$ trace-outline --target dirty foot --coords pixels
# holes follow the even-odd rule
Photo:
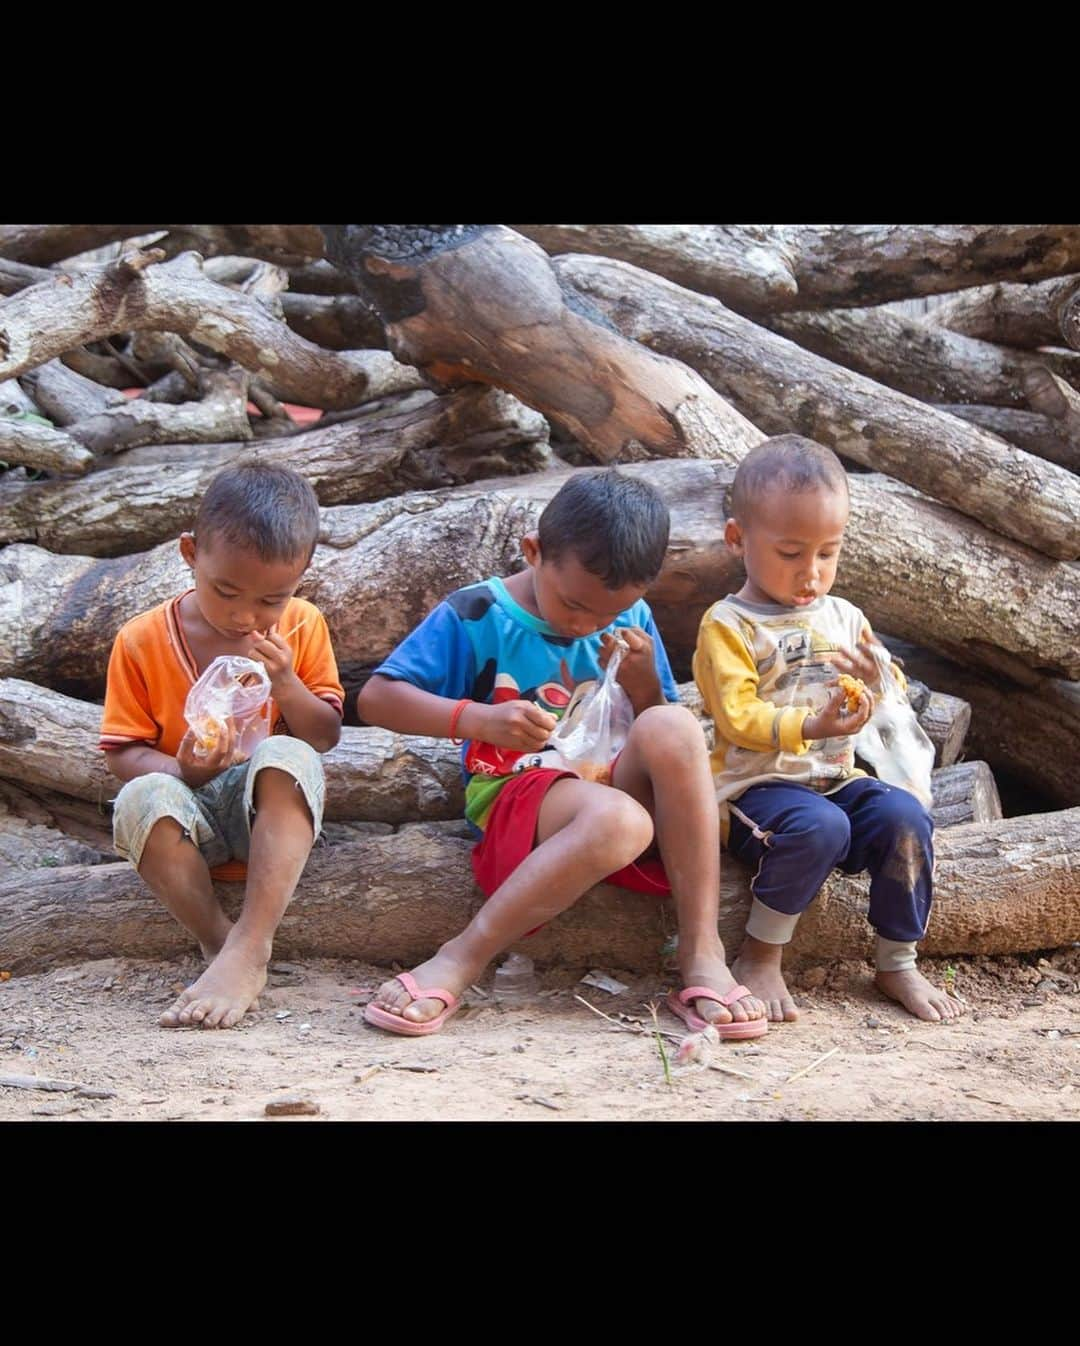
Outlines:
[[[683,986],[707,986],[716,990],[719,995],[725,995],[741,982],[748,986],[752,985],[727,966],[722,955],[691,957],[679,965]],[[725,1024],[760,1019],[768,1013],[766,1006],[753,996],[744,996],[726,1008],[714,999],[698,998],[693,1003],[694,1011],[708,1023]]]
[[[933,986],[915,968],[892,972],[878,971],[875,976],[875,984],[885,995],[901,1004],[911,1013],[920,1019],[928,1021],[943,1021],[958,1018],[963,1012],[963,1005],[944,991]]]
[[[192,1026],[232,1028],[247,1011],[257,1006],[257,998],[267,982],[266,959],[242,945],[223,948],[200,978],[183,992],[170,1008],[162,1014],[159,1020],[160,1025],[169,1028]]]
[[[448,1008],[442,1000],[432,998],[414,999],[395,977],[381,985],[370,1003],[414,1023],[423,1023],[435,1018]],[[431,959],[411,971],[418,986],[429,989],[437,987],[448,990],[459,996],[483,969],[476,970],[466,967],[441,951]]]
[[[783,978],[779,961],[774,955],[764,959],[756,957],[748,951],[743,951],[734,962],[732,970],[739,981],[751,989],[765,1004],[770,1022],[794,1022],[801,1016]],[[776,949],[781,946],[768,946]]]

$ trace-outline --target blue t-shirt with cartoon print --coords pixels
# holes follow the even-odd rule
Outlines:
[[[551,626],[516,603],[501,579],[496,577],[452,592],[374,671],[378,675],[406,681],[435,695],[495,704],[511,700],[529,700],[560,719],[578,687],[603,676],[599,661],[602,634],[624,627],[638,627],[652,638],[657,674],[667,701],[678,702],[678,693],[664,647],[647,602],[639,600],[619,615],[611,625],[586,637],[575,638],[558,635]],[[462,758],[467,781],[466,815],[481,828],[498,792],[524,753],[477,741],[465,743]]]

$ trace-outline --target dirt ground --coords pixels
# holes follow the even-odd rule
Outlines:
[[[200,970],[195,958],[166,963],[123,959],[87,962],[0,983],[0,1081],[29,1076],[81,1086],[62,1090],[0,1086],[0,1120],[256,1120],[294,1122],[385,1120],[675,1121],[778,1120],[1076,1120],[1080,1115],[1080,946],[1040,955],[953,960],[956,989],[968,1012],[953,1026],[920,1024],[875,991],[868,964],[843,962],[806,968],[792,978],[804,1017],[751,1043],[721,1043],[700,1066],[674,1067],[682,1025],[663,1008],[658,1019],[672,1067],[671,1084],[666,1079],[646,1002],[660,1002],[673,981],[603,970],[629,985],[618,995],[581,983],[569,971],[542,972],[536,1000],[514,1008],[492,1001],[490,973],[442,1033],[418,1039],[391,1036],[363,1023],[362,1007],[386,971],[341,959],[276,965],[259,1008],[235,1031],[163,1030],[156,1016]],[[267,1117],[266,1106],[289,1095],[319,1110],[305,1116]],[[923,967],[940,985],[948,964],[928,960]],[[616,1022],[608,1022],[574,998],[578,994]]]

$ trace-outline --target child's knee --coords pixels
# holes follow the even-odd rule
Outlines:
[[[175,777],[164,773],[149,773],[127,782],[116,797],[113,812],[114,847],[119,855],[138,867],[152,835],[160,836],[159,823],[172,822],[184,836],[192,837],[198,825],[199,814],[190,788]]]
[[[629,795],[614,789],[608,789],[603,801],[586,814],[590,853],[603,860],[611,873],[630,863],[647,850],[654,837],[654,827],[652,817],[646,809]]]
[[[667,704],[648,708],[635,718],[632,731],[637,748],[650,760],[658,760],[669,756],[684,765],[688,751],[707,751],[703,727],[696,717],[683,705]]]
[[[245,787],[249,810],[256,811],[272,800],[286,808],[293,805],[310,819],[317,837],[321,828],[325,794],[325,778],[319,754],[306,742],[286,736],[277,736],[264,741],[253,754]]]
[[[851,824],[846,814],[834,805],[822,810],[811,828],[807,830],[802,840],[810,851],[826,860],[838,859],[847,853],[851,844]]]

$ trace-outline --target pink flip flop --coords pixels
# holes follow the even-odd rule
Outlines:
[[[440,988],[421,989],[411,973],[403,972],[394,977],[414,1000],[434,998],[442,1001],[447,1008],[429,1021],[415,1022],[370,1003],[364,1008],[364,1018],[366,1022],[398,1034],[410,1036],[419,1036],[438,1032],[460,1006],[460,998],[447,990]]]
[[[688,987],[680,992],[671,992],[667,998],[667,1005],[671,1012],[683,1020],[692,1031],[701,1032],[710,1024],[692,1009],[691,1002],[698,999],[713,1000],[727,1008],[737,1000],[753,994],[746,986],[738,985],[725,995],[721,995],[711,988],[698,986]],[[768,1032],[768,1019],[764,1018],[726,1023],[715,1023],[711,1025],[721,1038],[741,1039],[758,1037]]]

